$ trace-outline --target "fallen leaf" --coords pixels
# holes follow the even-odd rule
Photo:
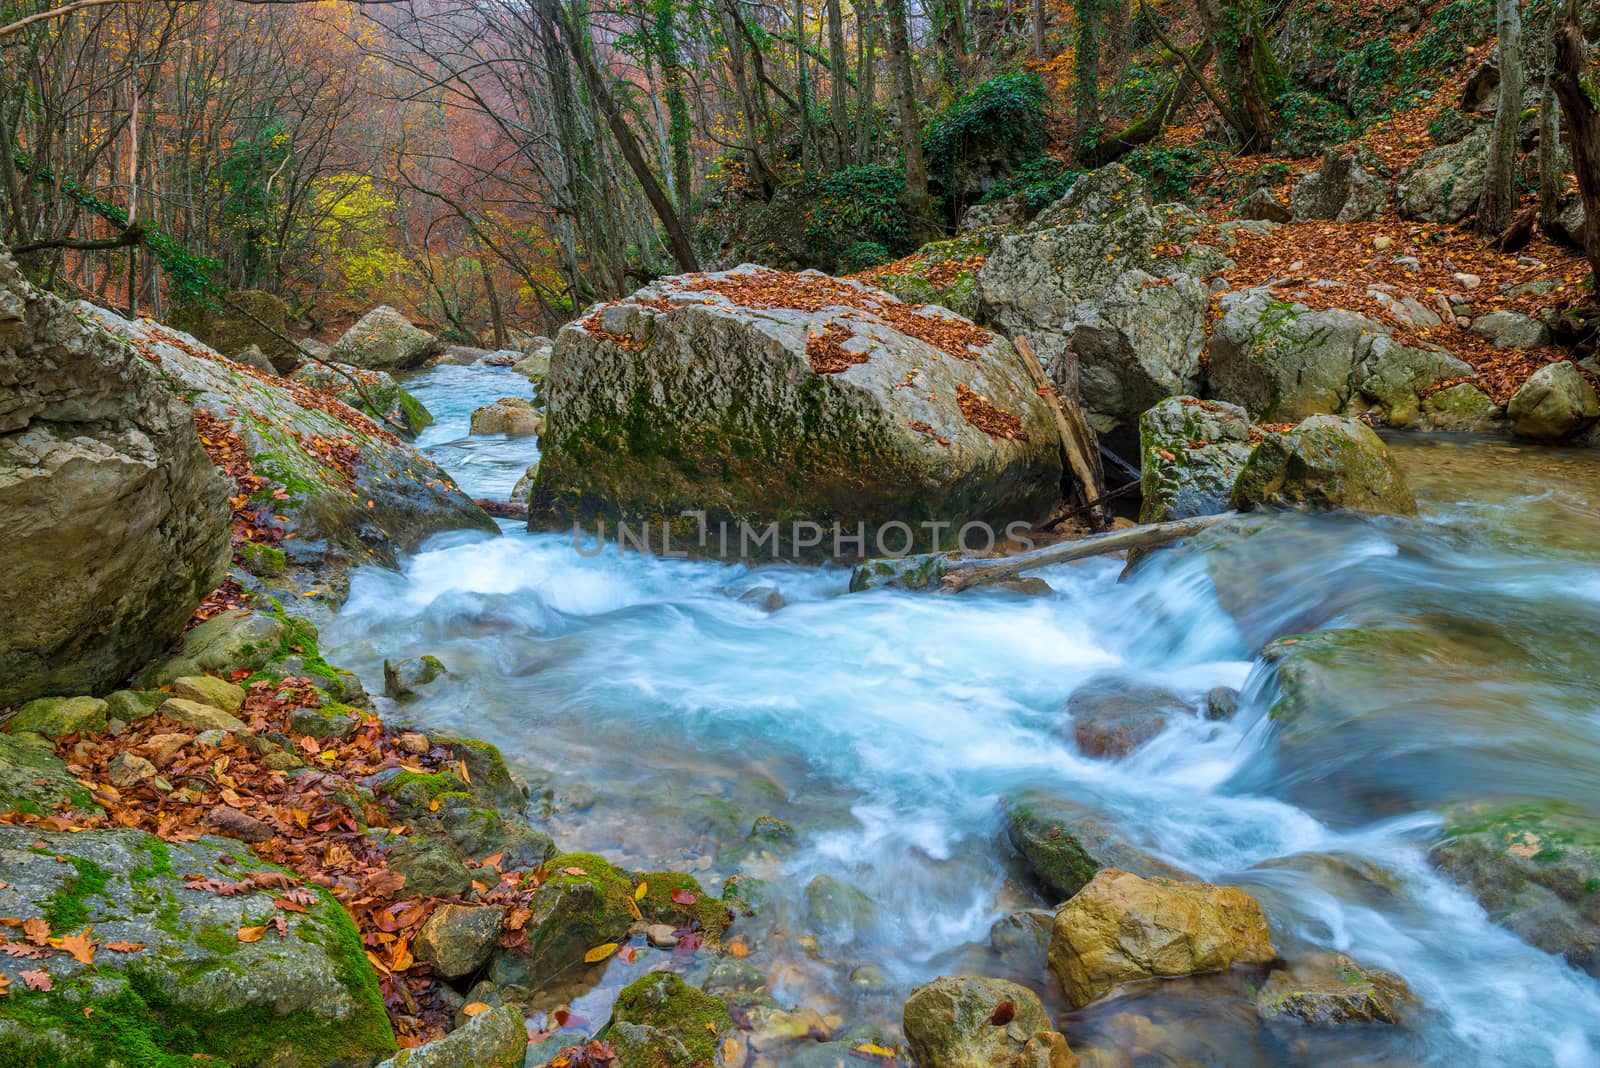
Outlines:
[[[635,900],[643,900],[646,896],[648,892],[648,882],[641,881],[635,889],[633,896]]]
[[[471,1002],[463,1007],[462,1011],[465,1016],[471,1018],[489,1010],[491,1006],[482,1002]]]
[[[50,926],[43,918],[35,917],[25,921],[23,925],[24,934],[28,942],[37,946],[47,946],[50,936]]]
[[[146,948],[146,943],[137,943],[124,940],[119,940],[103,945],[107,950],[122,953],[128,953],[140,951]]]
[[[589,875],[585,870],[577,867],[568,867],[561,870],[565,874],[576,877],[583,877]]]
[[[584,963],[594,963],[605,960],[617,952],[620,947],[619,943],[606,943],[593,947],[584,954]]]
[[[50,945],[68,953],[76,960],[84,964],[90,964],[94,963],[95,946],[90,937],[93,927],[87,927],[81,934],[50,939]]]
[[[994,1026],[1004,1026],[1012,1021],[1015,1016],[1015,1004],[1009,1000],[1003,1000],[998,1005],[989,1019],[989,1023]]]
[[[692,905],[696,903],[697,899],[696,895],[691,892],[682,889],[678,889],[671,892],[671,899],[675,902],[682,905]]]
[[[264,924],[259,926],[248,926],[239,928],[237,932],[237,940],[243,943],[253,943],[261,941],[265,935],[267,928]]]
[[[28,989],[43,992],[51,991],[53,983],[50,974],[43,970],[32,970],[30,971],[21,971],[19,974]]]

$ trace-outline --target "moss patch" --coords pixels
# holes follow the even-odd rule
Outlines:
[[[78,931],[87,923],[89,912],[85,897],[104,893],[110,875],[92,860],[69,856],[69,861],[76,870],[76,876],[64,887],[44,903],[44,917],[56,933],[66,933]]]

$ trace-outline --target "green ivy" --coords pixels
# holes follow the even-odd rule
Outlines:
[[[897,167],[859,166],[807,179],[808,206],[806,241],[817,262],[842,261],[844,250],[866,243],[882,247],[886,260],[892,251],[910,248],[910,230],[900,199],[905,183],[904,171]]]
[[[977,162],[999,159],[1015,162],[1036,159],[1041,155],[1044,146],[1045,90],[1039,75],[1031,71],[1018,71],[999,75],[976,86],[936,116],[923,128],[923,149],[931,173],[950,187],[966,167]]]
[[[852,244],[843,251],[839,258],[839,270],[844,273],[852,273],[859,272],[886,262],[893,258],[890,252],[884,245],[871,241],[863,241]]]
[[[1357,135],[1358,130],[1345,111],[1333,102],[1311,93],[1292,90],[1281,95],[1273,106],[1276,117],[1275,148],[1288,156],[1318,156],[1328,147],[1348,141]]]
[[[1004,199],[1016,194],[1023,194],[1024,203],[1030,212],[1037,212],[1065,195],[1082,172],[1051,158],[1042,156],[1016,167],[1009,177],[991,189],[981,202],[988,203]]]
[[[1130,170],[1144,178],[1149,186],[1152,198],[1157,203],[1191,198],[1198,179],[1210,172],[1211,164],[1204,154],[1192,148],[1160,148],[1146,145],[1135,149],[1121,160]]]
[[[1334,78],[1344,94],[1351,115],[1358,119],[1379,117],[1387,111],[1388,99],[1395,85],[1395,75],[1401,64],[1400,54],[1389,39],[1379,38],[1354,51],[1344,54],[1335,65]]]

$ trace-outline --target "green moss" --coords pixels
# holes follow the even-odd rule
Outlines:
[[[75,932],[87,923],[89,913],[85,898],[103,893],[110,875],[92,860],[69,856],[69,861],[76,870],[76,876],[64,887],[44,903],[44,916],[53,931],[60,933]]]
[[[247,542],[240,546],[238,551],[241,562],[246,571],[259,577],[271,577],[281,575],[287,570],[287,557],[283,551],[274,547],[251,542]]]
[[[467,797],[468,785],[454,773],[429,773],[403,770],[389,781],[385,791],[396,797],[418,791],[427,802],[438,800],[448,794],[461,794]]]
[[[690,986],[675,974],[658,971],[630,983],[619,995],[614,1010],[614,1020],[645,1026],[678,1041],[690,1055],[687,1061],[674,1056],[668,1043],[651,1042],[645,1047],[634,1046],[623,1052],[623,1062],[633,1068],[663,1068],[667,1066],[710,1065],[716,1062],[719,1042],[724,1033],[732,1029],[733,1023],[728,1008],[721,999]]]
[[[130,878],[136,882],[143,882],[159,876],[174,876],[169,846],[165,841],[152,835],[147,835],[140,841],[140,846],[149,856],[149,862],[131,871]]]
[[[1600,853],[1600,825],[1586,818],[1576,809],[1559,802],[1520,804],[1488,809],[1475,808],[1459,811],[1445,829],[1446,838],[1487,835],[1509,844],[1538,850],[1531,858],[1539,863],[1552,863],[1561,859],[1573,850]]]
[[[238,940],[236,931],[210,924],[201,924],[194,934],[194,940],[200,947],[217,956],[226,957],[231,956],[240,951],[242,944]]]

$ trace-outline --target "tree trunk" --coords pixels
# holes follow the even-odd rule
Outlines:
[[[849,163],[848,110],[846,72],[845,40],[840,0],[827,0],[826,6],[829,38],[832,124],[835,142],[835,163],[841,170]]]
[[[1591,95],[1594,75],[1588,64],[1579,0],[1568,0],[1557,41],[1556,64],[1557,72],[1556,89],[1566,121],[1568,137],[1586,220],[1584,254],[1590,266],[1596,288],[1600,292],[1600,108]]]
[[[1520,120],[1523,96],[1520,0],[1498,0],[1496,21],[1500,75],[1499,98],[1495,115],[1482,196],[1476,222],[1478,235],[1487,238],[1498,237],[1509,225],[1518,201],[1515,185],[1518,139],[1517,130]]]
[[[808,68],[808,59],[805,46],[805,0],[794,0],[794,22],[797,82],[796,93],[799,105],[802,141],[802,166],[806,172],[811,173],[819,170],[819,164]]]
[[[1093,153],[1099,134],[1099,83],[1100,41],[1102,26],[1101,0],[1077,0],[1077,33],[1074,65],[1075,83],[1075,128],[1076,154],[1080,162],[1088,159]]]
[[[860,52],[860,71],[858,81],[858,109],[855,159],[859,164],[871,161],[872,135],[875,122],[876,84],[877,21],[874,0],[859,0],[856,6]]]
[[[1046,9],[1045,0],[1032,0],[1032,57],[1036,62],[1044,59],[1046,44]]]
[[[1267,73],[1261,69],[1261,58],[1266,55],[1254,0],[1196,0],[1196,6],[1207,34],[1214,46],[1217,69],[1224,93],[1230,101],[1231,122],[1240,141],[1240,149],[1245,155],[1271,151],[1273,132],[1271,112],[1265,98]]]
[[[478,262],[490,310],[494,344],[497,350],[505,349],[507,345],[507,333],[502,306],[489,263],[484,259],[479,257]]]
[[[936,238],[939,234],[933,216],[926,167],[922,153],[920,124],[917,107],[917,93],[908,33],[905,0],[886,0],[885,9],[888,20],[889,53],[896,84],[896,100],[900,121],[900,132],[905,161],[906,184],[903,199],[913,242],[919,245]]]
[[[653,33],[657,54],[661,67],[668,112],[668,138],[678,213],[683,227],[691,229],[692,191],[692,125],[684,89],[685,74],[675,30],[672,0],[654,0]]]
[[[1556,94],[1556,37],[1561,23],[1551,15],[1543,56],[1544,71],[1539,113],[1538,158],[1539,190],[1538,217],[1542,226],[1547,226],[1557,217],[1563,177],[1560,156],[1560,109]]]

